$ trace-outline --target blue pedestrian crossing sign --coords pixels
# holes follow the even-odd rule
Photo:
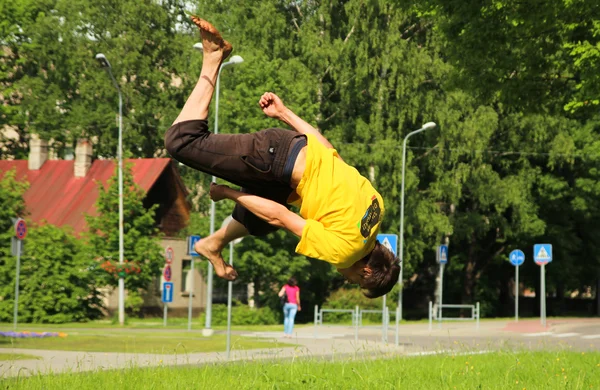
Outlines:
[[[398,256],[398,236],[395,234],[378,234],[377,239],[380,243],[382,245],[390,250],[394,255]]]
[[[439,247],[438,245],[437,256],[437,261],[441,264],[446,264],[448,261],[448,246],[446,245],[440,245]]]
[[[172,303],[173,299],[173,282],[165,282],[163,283],[162,296],[162,302],[165,303]]]
[[[198,235],[190,235],[192,236],[188,236],[188,255],[192,256],[193,257],[198,257],[200,256],[194,249],[194,245],[202,238]]]
[[[509,259],[512,265],[517,266],[519,266],[523,264],[525,260],[525,256],[523,252],[520,250],[513,250],[509,255]]]
[[[552,244],[534,244],[534,260],[537,265],[544,265],[552,262]]]

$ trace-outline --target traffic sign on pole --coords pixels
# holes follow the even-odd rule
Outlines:
[[[378,234],[377,239],[380,243],[380,244],[384,246],[392,252],[393,254],[397,256],[398,252],[398,235],[394,234]]]
[[[174,256],[174,252],[172,248],[171,247],[167,247],[165,250],[165,260],[167,264],[171,264],[173,260]]]
[[[188,236],[188,255],[192,256],[193,257],[198,257],[200,256],[194,249],[194,245],[202,238],[198,235],[190,235],[192,236]]]
[[[164,282],[163,284],[162,297],[162,302],[165,303],[172,303],[173,299],[173,286],[174,286],[173,282]]]
[[[22,218],[18,218],[14,226],[15,228],[15,235],[17,239],[22,240],[26,237],[27,233],[27,229],[26,222]]]
[[[441,264],[446,264],[448,261],[448,246],[446,245],[440,245],[439,247],[438,245],[437,256],[437,261]]]
[[[534,244],[534,260],[537,265],[544,265],[552,262],[552,244]]]
[[[523,264],[525,260],[525,256],[523,252],[520,250],[514,250],[509,254],[509,259],[512,265],[517,266],[519,266]]]
[[[171,266],[168,264],[166,264],[163,273],[163,277],[166,282],[170,282],[171,281],[172,273]]]
[[[523,264],[525,260],[525,256],[523,252],[517,249],[512,251],[509,255],[509,260],[515,267],[515,321],[518,322],[518,315],[519,293],[519,266]]]

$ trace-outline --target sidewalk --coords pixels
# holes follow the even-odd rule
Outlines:
[[[206,364],[213,363],[222,363],[227,361],[225,352],[196,353],[175,355],[171,354],[144,354],[64,351],[2,348],[1,352],[12,353],[20,353],[39,356],[40,360],[27,360],[5,361],[0,362],[0,378],[38,374],[76,372],[104,369]],[[325,358],[334,359],[338,356],[388,357],[398,354],[402,354],[405,350],[404,346],[396,347],[392,344],[388,345],[379,342],[361,341],[357,342],[329,337],[320,337],[316,339],[301,335],[292,339],[278,339],[277,344],[295,344],[296,346],[249,350],[231,350],[231,361],[306,358]],[[264,337],[274,337],[270,334]]]

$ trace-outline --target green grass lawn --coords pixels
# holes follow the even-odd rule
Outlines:
[[[18,348],[56,350],[98,352],[154,353],[182,354],[186,353],[224,351],[226,347],[226,335],[214,335],[207,338],[195,333],[191,334],[184,332],[173,333],[161,332],[137,332],[133,331],[125,332],[108,331],[104,333],[98,333],[98,331],[83,331],[71,334],[64,338],[56,337],[20,339],[0,338],[0,348]],[[288,344],[281,344],[273,341],[243,337],[232,335],[232,350],[243,350],[261,348],[270,348],[292,346]]]
[[[32,355],[23,354],[11,353],[0,353],[0,362],[7,361],[23,360],[34,359],[40,359],[40,357]]]
[[[188,324],[187,318],[173,318],[168,320],[167,327],[164,327],[162,319],[158,318],[149,318],[147,319],[129,319],[126,325],[122,326],[115,324],[110,320],[100,320],[78,323],[54,324],[18,324],[18,330],[39,331],[66,331],[66,329],[165,329],[171,329],[188,330]],[[283,331],[283,324],[275,325],[233,325],[231,330],[256,331]],[[204,327],[204,322],[200,323],[198,319],[192,319],[192,330],[202,330]],[[12,323],[0,323],[0,330],[13,330]],[[226,330],[226,326],[211,326],[215,330]],[[295,324],[296,327],[312,326],[314,324]]]
[[[326,389],[519,389],[600,389],[600,353],[550,352],[498,353],[471,355],[446,355],[398,358],[381,360],[341,360],[334,362],[318,360],[305,360],[270,362],[248,362],[187,367],[138,368],[114,371],[102,371],[87,373],[37,375],[29,378],[4,380],[3,388],[34,389],[168,389],[295,389],[303,388]]]

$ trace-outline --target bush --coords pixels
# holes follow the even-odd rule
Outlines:
[[[280,323],[278,314],[268,307],[258,308],[252,308],[238,302],[234,302],[234,306],[232,308],[232,325],[267,325],[278,324]],[[216,326],[225,325],[227,324],[227,305],[222,304],[212,305],[212,324]],[[200,317],[200,322],[205,323],[205,313],[202,313]]]
[[[382,310],[383,302],[383,298],[370,299],[364,296],[360,288],[355,285],[350,287],[342,287],[331,294],[322,306],[324,309],[355,309],[356,305],[362,310]],[[325,313],[325,321],[329,323],[351,322],[351,317],[350,313]],[[395,286],[390,293],[387,294],[387,300],[386,305],[391,313],[396,309],[398,292],[398,286]],[[372,321],[381,322],[381,314],[364,314],[363,321]]]

